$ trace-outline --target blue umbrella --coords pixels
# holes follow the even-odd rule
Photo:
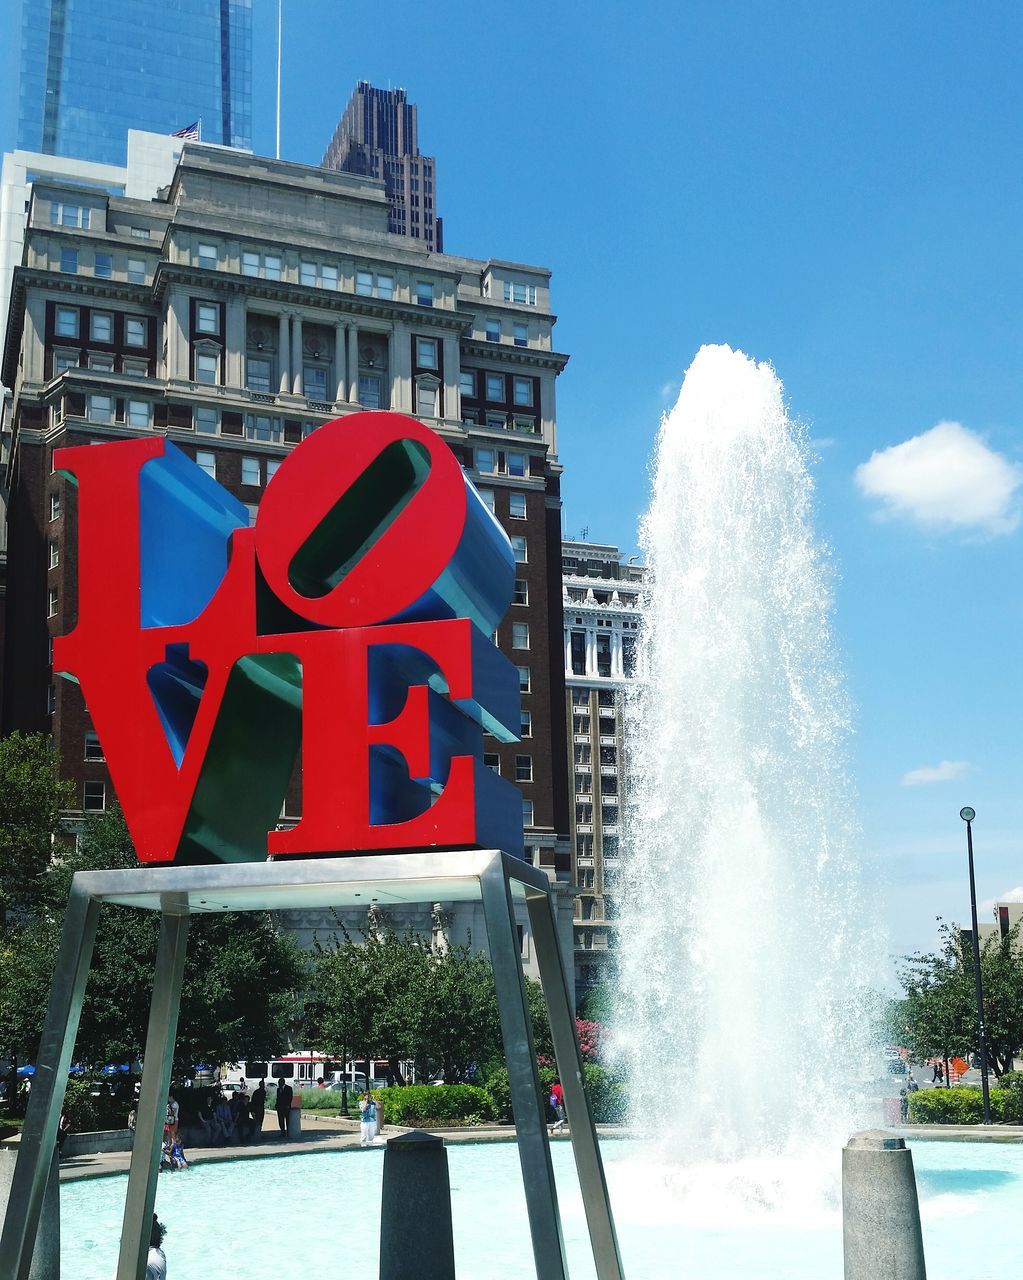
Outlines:
[[[17,1068],[17,1076],[31,1076],[35,1074],[37,1068],[33,1065],[25,1065]]]

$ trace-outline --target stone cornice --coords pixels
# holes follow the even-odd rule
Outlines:
[[[530,347],[525,347],[482,341],[469,337],[463,337],[461,344],[462,354],[492,364],[496,362],[554,370],[558,374],[566,367],[570,357],[566,354]]]

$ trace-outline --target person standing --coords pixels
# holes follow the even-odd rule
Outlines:
[[[179,1120],[179,1116],[180,1106],[172,1092],[168,1096],[166,1122],[166,1129],[172,1142],[177,1135]]]
[[[167,1274],[167,1266],[166,1257],[162,1247],[163,1240],[166,1233],[164,1226],[159,1221],[154,1212],[144,1280],[166,1280]]]
[[[563,1091],[559,1081],[555,1081],[551,1089],[550,1104],[555,1113],[556,1119],[550,1130],[551,1134],[564,1128],[565,1117]]]
[[[280,1081],[278,1085],[276,1099],[276,1109],[280,1132],[283,1136],[287,1136],[288,1126],[288,1116],[291,1109],[293,1097],[293,1088],[285,1081]]]
[[[360,1117],[360,1146],[365,1147],[372,1145],[377,1131],[377,1105],[368,1090],[362,1096],[359,1103]]]
[[[265,1113],[266,1099],[265,1081],[261,1078],[252,1095],[250,1103],[250,1113],[252,1121],[251,1139],[257,1141],[261,1139]]]

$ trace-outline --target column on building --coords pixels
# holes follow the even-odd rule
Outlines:
[[[279,394],[286,395],[290,392],[291,384],[289,345],[289,316],[285,313],[280,313],[279,320],[278,353],[280,366],[279,387]]]
[[[239,293],[230,295],[225,305],[225,384],[230,387],[241,387],[245,385],[246,317],[245,296]]]
[[[166,315],[167,345],[167,368],[166,373],[169,380],[178,379],[186,381],[190,379],[188,336],[188,297],[179,289],[169,290]]]
[[[347,368],[348,393],[346,398],[351,403],[357,403],[359,390],[358,381],[359,364],[358,355],[358,326],[353,322],[348,326],[347,335],[348,355]]]
[[[572,675],[571,628],[565,627],[564,632],[565,668],[566,676]]]
[[[451,336],[443,339],[444,401],[443,417],[456,422],[461,420],[459,374],[460,370],[459,345],[457,337]]]
[[[337,321],[335,325],[335,344],[334,365],[336,386],[333,398],[336,404],[347,399],[346,347],[345,326],[343,322]]]
[[[624,674],[622,650],[622,635],[621,630],[616,627],[611,631],[611,671],[613,676],[621,678]]]
[[[596,677],[598,673],[597,656],[597,633],[595,627],[586,627],[586,660],[585,667],[587,676]]]
[[[303,396],[303,343],[302,320],[301,316],[295,315],[292,320],[292,370],[292,393],[296,396]]]
[[[411,333],[404,323],[395,323],[392,332],[390,346],[391,408],[403,412],[415,412],[415,400],[412,384]]]

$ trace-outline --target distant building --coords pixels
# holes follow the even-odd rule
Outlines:
[[[405,89],[382,90],[360,80],[347,106],[322,160],[323,167],[383,180],[390,208],[389,231],[420,240],[429,251],[443,252],[443,221],[436,215],[436,160],[420,153],[418,146],[416,105],[408,102]]]
[[[978,923],[978,937],[982,949],[991,940],[1005,940],[1016,926],[1023,924],[1023,902],[996,902],[993,909],[994,923]],[[959,930],[962,944],[967,950],[972,947],[972,928],[966,927]],[[1016,950],[1023,950],[1023,937],[1017,939]]]
[[[645,570],[631,561],[623,564],[620,550],[610,545],[567,540],[562,543],[562,568],[566,697],[574,796],[572,819],[575,884],[577,888],[574,948],[577,995],[602,980],[616,943],[615,880],[621,868],[620,806],[624,804],[625,768],[623,729],[623,697],[635,674],[640,613],[639,596]]]
[[[252,0],[163,0],[156,4],[138,0],[108,0],[104,4],[75,0],[22,0],[16,148],[112,164],[125,164],[125,143],[129,127],[166,134],[196,126],[203,140],[247,149],[252,143]]]

